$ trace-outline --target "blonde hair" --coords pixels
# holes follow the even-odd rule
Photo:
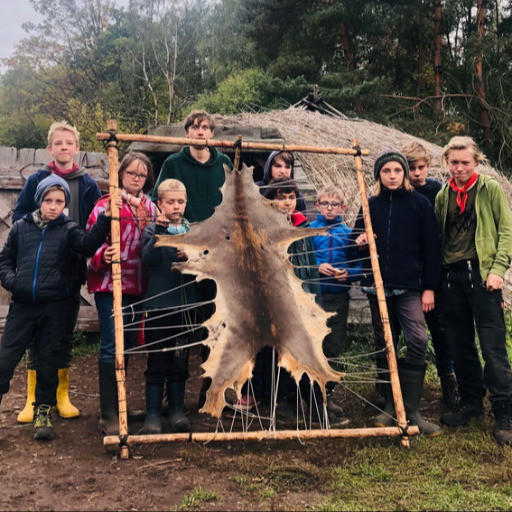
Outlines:
[[[406,158],[409,164],[416,162],[420,160],[424,160],[428,166],[430,166],[431,160],[431,155],[423,145],[417,142],[413,141],[402,147],[401,151]]]
[[[414,189],[410,182],[408,177],[407,177],[405,171],[404,173],[404,177],[402,185],[402,188],[408,192],[412,192]],[[379,175],[379,179],[376,182],[374,190],[374,194],[375,196],[379,196],[381,194],[382,190],[382,184]]]
[[[187,198],[186,188],[182,182],[176,179],[166,179],[159,184],[158,191],[158,199],[160,200],[164,193],[173,191],[177,191],[184,192]]]
[[[468,136],[455,136],[444,146],[443,151],[441,158],[441,164],[444,170],[447,166],[447,162],[449,154],[452,150],[468,150],[471,154],[471,155],[478,164],[482,164],[486,163],[486,156],[480,149],[474,140],[474,139]]]
[[[53,137],[56,131],[68,131],[72,133],[75,139],[77,145],[79,145],[80,134],[76,128],[64,120],[62,121],[55,122],[50,126],[47,137],[48,142],[48,146],[51,146]]]
[[[318,191],[317,196],[317,202],[319,202],[322,196],[337,196],[342,204],[343,206],[345,203],[345,197],[343,193],[340,188],[334,185],[327,185]]]

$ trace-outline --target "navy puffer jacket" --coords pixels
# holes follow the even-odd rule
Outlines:
[[[76,253],[90,258],[104,241],[110,230],[110,219],[104,215],[99,216],[97,224],[87,233],[63,214],[42,229],[35,224],[31,213],[27,215],[13,225],[5,244],[0,254],[0,279],[3,287],[12,293],[12,299],[16,302],[31,304],[47,301],[67,299],[70,295],[72,283],[78,270],[76,266]]]

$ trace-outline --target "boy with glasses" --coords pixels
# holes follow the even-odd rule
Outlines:
[[[349,293],[350,285],[361,273],[361,263],[358,252],[353,245],[351,240],[352,230],[342,221],[342,214],[346,208],[343,192],[335,186],[331,185],[323,188],[317,195],[316,207],[319,212],[315,221],[309,225],[313,228],[327,228],[327,236],[317,236],[313,238],[316,260],[319,266],[319,270],[322,293],[323,308],[328,312],[335,312],[334,316],[329,319],[327,324],[331,329],[331,333],[326,336],[323,342],[323,350],[332,367],[339,371],[339,365],[336,361],[344,350],[345,346],[350,297]],[[326,387],[327,397],[327,409],[331,423],[346,424],[349,420],[343,416],[343,410],[333,402],[332,398],[335,382],[329,382]]]

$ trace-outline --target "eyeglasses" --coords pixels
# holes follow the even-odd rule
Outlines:
[[[131,178],[134,179],[147,179],[147,174],[142,174],[136,173],[132,171],[125,171],[125,174]]]
[[[333,202],[321,201],[323,202],[318,202],[319,206],[326,208],[330,207],[333,208],[341,207],[343,203],[339,202]]]

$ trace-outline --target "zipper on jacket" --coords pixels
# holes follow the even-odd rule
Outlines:
[[[35,264],[33,281],[32,286],[32,297],[34,303],[36,300],[36,295],[35,293],[36,289],[36,285],[38,270],[39,260],[42,247],[44,240],[46,229],[45,227],[41,232],[41,237],[38,248],[36,256],[36,260]]]

